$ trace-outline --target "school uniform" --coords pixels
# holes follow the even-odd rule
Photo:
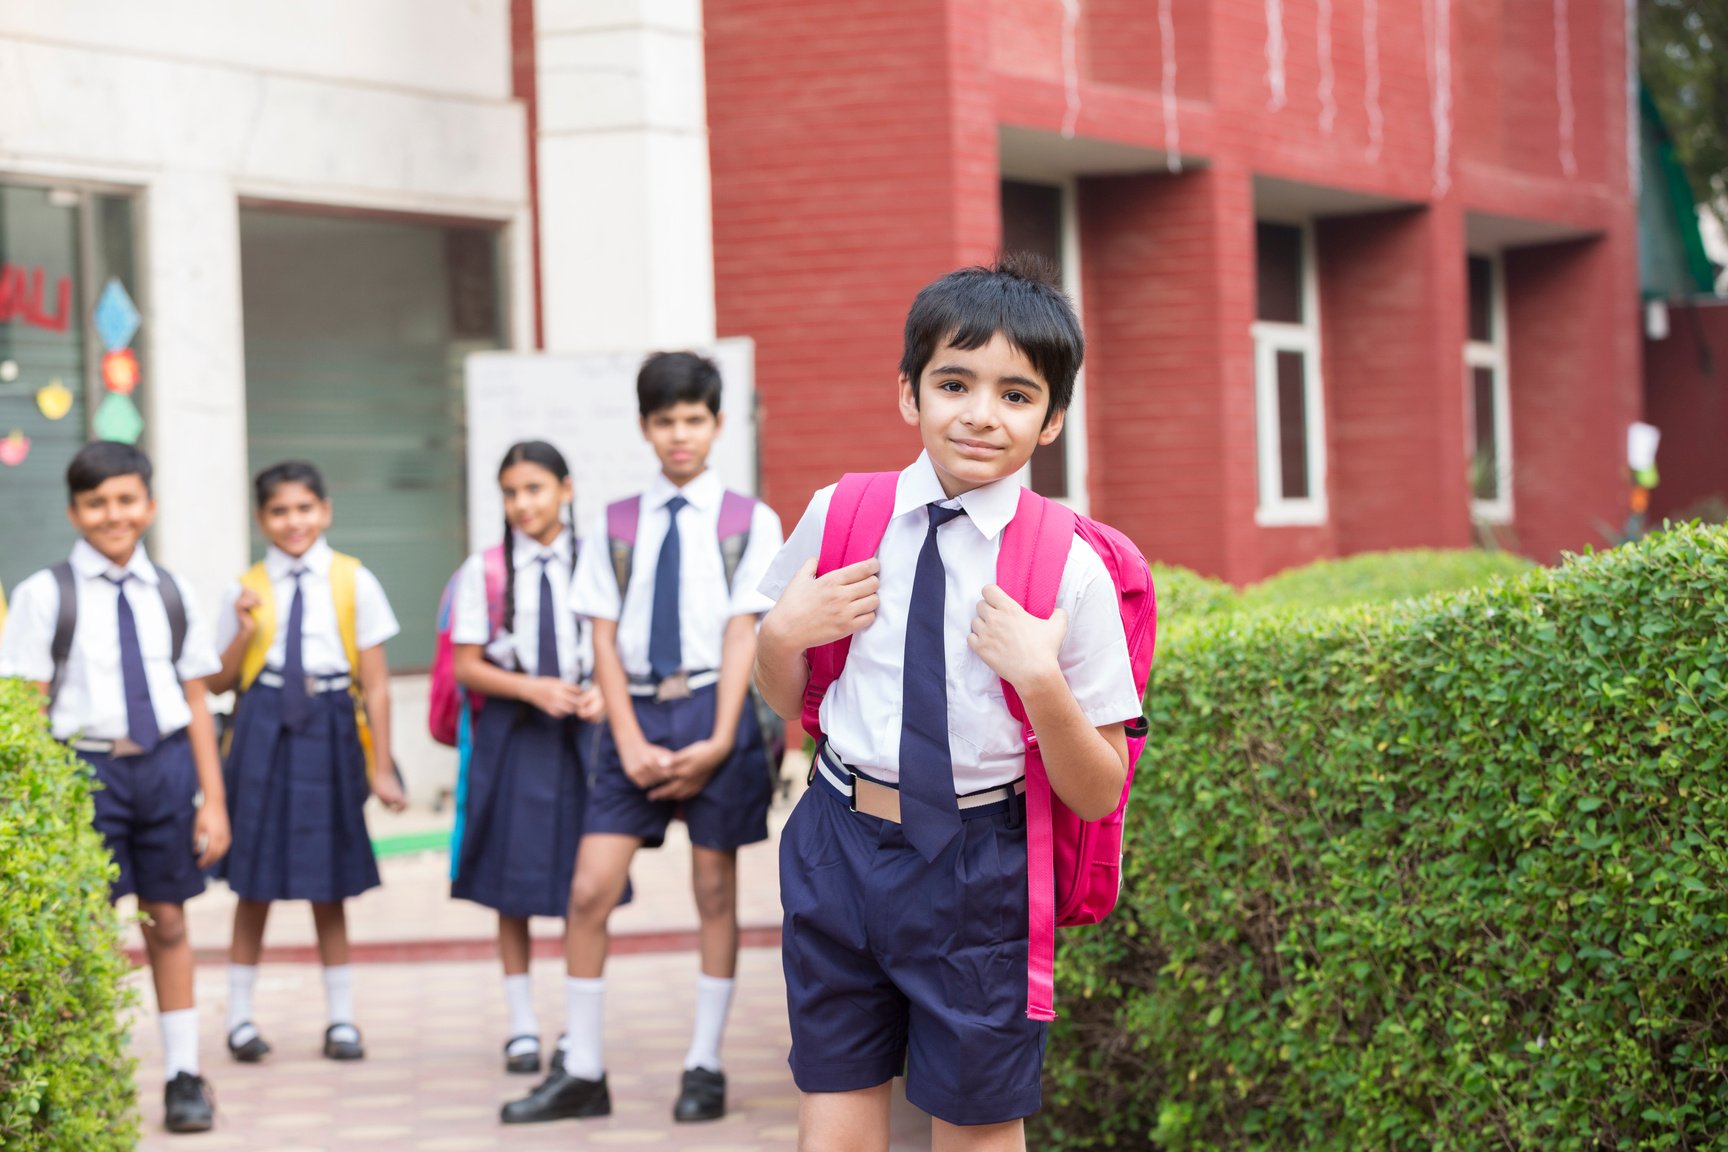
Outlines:
[[[1037,1111],[1046,1026],[1026,1018],[1027,900],[1023,730],[1005,705],[1000,679],[966,643],[984,586],[994,582],[1002,532],[1016,511],[1020,485],[1012,477],[948,499],[926,454],[898,478],[892,516],[880,546],[880,605],[873,625],[854,635],[844,667],[819,710],[826,739],[813,780],[781,836],[783,951],[793,1043],[789,1060],[799,1089],[812,1092],[862,1090],[906,1071],[908,1099],[952,1124],[1002,1123]],[[1086,719],[1100,728],[1141,714],[1110,576],[1099,556],[1077,536],[1068,555],[1056,602],[1070,618],[1057,658]],[[947,739],[907,761],[909,718],[920,704],[904,698],[909,639],[921,626],[913,588],[928,539],[939,552],[940,618],[926,625],[941,637]],[[896,788],[900,798],[949,765],[961,820],[933,860],[911,841],[903,824],[851,809],[852,776]],[[819,491],[759,587],[776,599],[806,559],[819,556],[832,487]],[[920,587],[917,600],[928,606],[937,587]]]
[[[62,680],[49,714],[53,737],[71,744],[92,769],[101,787],[94,793],[95,825],[120,870],[110,887],[111,899],[135,893],[146,902],[181,903],[204,890],[193,841],[198,780],[186,730],[192,718],[181,681],[203,678],[221,669],[208,627],[191,598],[183,595],[187,628],[179,662],[173,661],[171,625],[158,588],[162,578],[140,544],[124,567],[118,567],[82,539],[69,554],[77,606],[76,624]],[[0,648],[0,675],[47,683],[53,679],[52,643],[59,612],[59,591],[53,573],[44,569],[17,585]]]
[[[240,898],[253,901],[304,900],[326,903],[344,900],[379,885],[380,877],[362,812],[370,790],[350,685],[357,675],[344,649],[331,582],[332,548],[322,537],[298,558],[269,546],[262,561],[274,595],[275,627],[260,676],[238,697],[224,773],[234,847],[216,870]],[[400,626],[377,578],[362,566],[355,575],[355,643],[361,652],[398,635]],[[290,699],[285,680],[297,594],[300,598],[300,660],[305,683],[303,701]],[[240,629],[234,606],[243,588],[236,582],[224,592],[217,627],[218,648],[225,651]]]
[[[471,752],[462,796],[452,895],[479,903],[510,917],[566,916],[587,791],[582,750],[591,747],[593,727],[574,718],[553,718],[527,702],[475,697]],[[504,669],[581,684],[592,679],[592,649],[587,626],[571,610],[568,594],[574,559],[572,536],[566,531],[550,546],[513,532],[514,618],[494,637],[487,607],[483,553],[470,556],[458,574],[451,629],[452,643],[483,645],[487,659]]]
[[[711,468],[680,488],[659,474],[639,499],[638,535],[627,588],[621,596],[608,547],[588,547],[579,558],[572,594],[575,611],[589,618],[617,621],[617,652],[628,679],[637,720],[648,742],[674,751],[712,735],[724,633],[733,616],[761,614],[772,605],[756,588],[782,539],[779,518],[763,503],[753,507],[749,537],[729,588],[718,533],[724,485]],[[608,727],[602,732],[591,780],[586,832],[637,836],[648,847],[660,846],[673,815],[682,815],[694,844],[725,852],[765,839],[772,783],[766,771],[762,732],[748,698],[742,708],[733,750],[696,796],[682,802],[653,801],[626,776]],[[670,675],[681,676],[690,694],[670,699],[662,687]],[[603,519],[589,539],[607,540]],[[655,607],[676,603],[676,612]],[[675,524],[675,543],[667,538]]]

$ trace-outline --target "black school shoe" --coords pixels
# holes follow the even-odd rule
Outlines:
[[[244,1043],[236,1044],[234,1037],[243,1028],[249,1026],[250,1022],[237,1027],[228,1034],[227,1046],[233,1060],[243,1063],[258,1063],[273,1050],[253,1026],[252,1034]]]
[[[501,1108],[500,1119],[503,1124],[538,1123],[570,1118],[590,1118],[611,1115],[609,1092],[604,1074],[597,1080],[587,1080],[568,1075],[559,1061],[544,1080],[523,1099],[507,1103]]]
[[[209,1131],[212,1127],[214,1106],[208,1085],[200,1075],[182,1071],[165,1085],[165,1128],[172,1133],[192,1133]]]
[[[725,1078],[724,1073],[701,1068],[684,1071],[682,1076],[680,1093],[673,1107],[673,1119],[678,1122],[694,1122],[721,1119],[725,1113]]]
[[[538,1074],[541,1068],[541,1055],[538,1037],[525,1034],[509,1038],[504,1045],[505,1069],[508,1074]],[[524,1040],[534,1040],[533,1049],[525,1049],[513,1054],[510,1049],[518,1042]]]
[[[326,1059],[338,1061],[351,1061],[363,1059],[365,1054],[358,1029],[351,1025],[335,1024],[326,1029],[322,1052]],[[335,1035],[341,1029],[352,1033],[353,1038],[339,1038]]]

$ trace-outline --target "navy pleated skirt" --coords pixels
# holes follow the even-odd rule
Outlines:
[[[370,790],[351,696],[345,690],[318,694],[312,698],[312,716],[301,732],[288,731],[281,723],[281,689],[255,684],[238,701],[224,775],[233,846],[216,871],[241,899],[260,901],[299,899],[328,903],[347,899],[379,885],[380,877],[362,812]]]
[[[514,701],[491,700],[472,717],[472,747],[461,797],[460,838],[453,846],[452,896],[485,905],[508,917],[565,916],[583,822],[587,788],[579,745],[592,739],[592,727],[574,719],[554,719],[534,707]]]

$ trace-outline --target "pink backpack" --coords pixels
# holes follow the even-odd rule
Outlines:
[[[1029,920],[1028,1017],[1053,1021],[1054,928],[1099,923],[1113,910],[1119,895],[1124,815],[1135,764],[1149,734],[1143,718],[1128,725],[1129,766],[1122,797],[1113,813],[1093,823],[1080,820],[1051,791],[1036,739],[1013,688],[1003,683],[1008,708],[1023,724],[1026,749]],[[1144,695],[1156,638],[1156,601],[1149,566],[1138,549],[1122,533],[1024,489],[1015,515],[1003,533],[997,568],[997,583],[1030,613],[1046,620],[1052,613],[1073,536],[1077,534],[1102,558],[1115,586],[1136,690]],[[836,488],[828,511],[817,571],[819,575],[875,555],[891,518],[898,473],[846,474]],[[845,664],[850,637],[806,653],[811,669],[804,700],[803,727],[820,742],[819,709],[823,696]]]
[[[434,661],[430,676],[428,727],[433,740],[449,746],[457,746],[460,740],[461,718],[465,695],[456,681],[453,664],[452,619],[459,571],[447,581],[438,612]],[[483,556],[486,599],[491,632],[495,635],[502,626],[505,574],[503,544],[486,549]],[[484,699],[476,696],[471,702],[476,709],[483,706]]]

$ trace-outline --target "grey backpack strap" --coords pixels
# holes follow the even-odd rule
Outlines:
[[[171,661],[177,666],[182,656],[188,625],[185,603],[176,580],[169,572],[157,566],[159,592],[168,620],[171,636]]]
[[[51,645],[53,672],[49,690],[50,707],[57,696],[69,657],[76,625],[77,607],[75,578],[69,562],[63,561],[50,568],[58,591],[58,603],[56,623]]]

